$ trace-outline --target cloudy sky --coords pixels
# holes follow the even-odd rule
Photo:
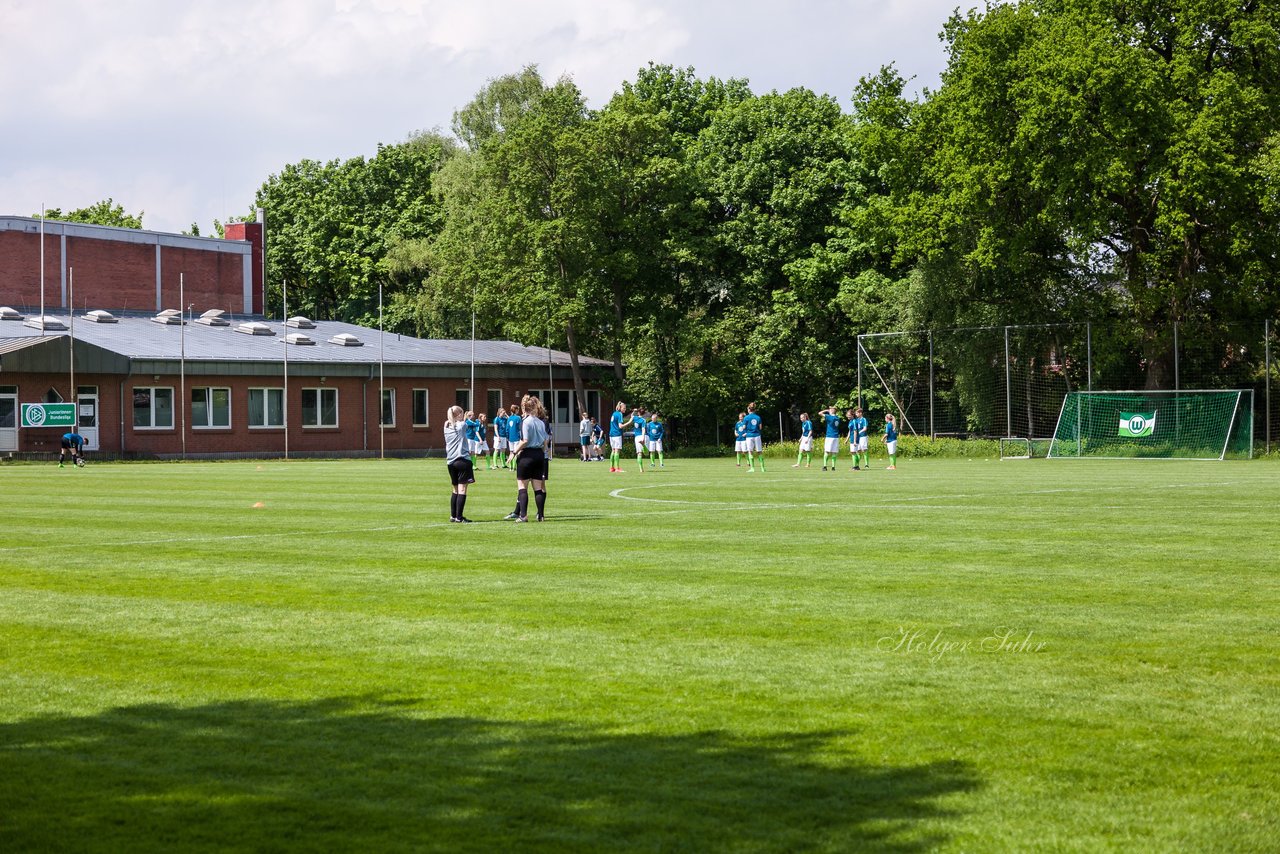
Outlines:
[[[938,33],[957,0],[524,0],[259,0],[252,2],[185,0],[0,0],[0,74],[6,85],[0,109],[0,215],[34,215],[43,205],[70,210],[111,196],[131,213],[142,211],[148,229],[176,231],[249,211],[256,187],[286,163],[373,154],[379,142],[398,142],[416,130],[449,127],[451,115],[492,78],[536,63],[547,80],[568,73],[597,108],[649,61],[693,67],[700,77],[744,77],[756,93],[801,86],[832,95],[846,108],[856,80],[891,62],[918,86],[935,86],[946,61]]]

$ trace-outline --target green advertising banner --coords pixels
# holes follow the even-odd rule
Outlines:
[[[25,428],[71,428],[75,426],[75,403],[57,403],[33,404],[23,403],[21,407],[21,426]]]

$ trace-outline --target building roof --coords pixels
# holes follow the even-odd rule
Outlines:
[[[229,326],[208,326],[194,321],[170,325],[157,323],[150,314],[115,313],[115,322],[97,323],[78,313],[73,320],[65,311],[46,311],[46,317],[68,326],[66,330],[46,331],[26,324],[37,319],[38,311],[24,314],[24,320],[0,320],[0,354],[29,348],[42,339],[74,337],[79,341],[134,361],[159,362],[280,363],[287,357],[290,366],[368,365],[380,363],[409,367],[436,367],[468,365],[473,361],[471,340],[421,339],[335,321],[315,321],[313,328],[296,328],[279,321],[244,315],[229,316]],[[570,363],[569,353],[505,341],[478,340],[474,342],[474,359],[476,366],[568,368]],[[612,362],[583,356],[578,359],[584,368],[608,368]],[[244,323],[257,323],[270,334],[248,334],[236,330]],[[353,336],[362,346],[331,343],[339,335]],[[313,344],[285,343],[286,336],[305,335]]]
[[[20,232],[30,234],[39,234],[42,228],[47,236],[67,236],[134,244],[157,245],[173,248],[201,250],[241,255],[247,255],[253,251],[253,245],[246,241],[186,235],[140,229],[47,219],[6,215],[0,215],[0,232]]]

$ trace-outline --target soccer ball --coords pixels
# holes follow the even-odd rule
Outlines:
[[[76,463],[77,467],[83,468],[85,466],[85,462],[83,458],[77,458]]]

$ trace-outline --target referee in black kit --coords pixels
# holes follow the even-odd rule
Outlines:
[[[548,474],[549,461],[547,450],[550,445],[550,439],[545,422],[546,412],[539,398],[528,394],[521,400],[521,409],[524,415],[521,427],[521,439],[511,451],[516,458],[516,473],[518,489],[515,522],[527,522],[528,490],[532,485],[537,511],[537,521],[544,521],[546,495],[545,484]]]

